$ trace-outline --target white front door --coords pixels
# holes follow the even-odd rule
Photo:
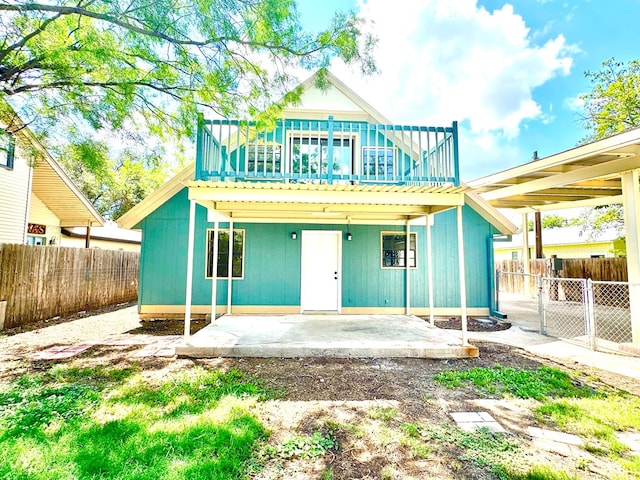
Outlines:
[[[341,281],[341,247],[342,231],[302,231],[301,240],[301,311],[340,311]]]

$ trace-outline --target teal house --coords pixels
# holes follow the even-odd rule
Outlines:
[[[314,76],[304,83],[300,105],[287,109],[276,125],[265,130],[248,121],[198,119],[197,160],[118,220],[122,227],[142,230],[139,313],[142,318],[196,317],[216,313],[282,314],[320,311],[348,314],[488,315],[493,309],[493,239],[495,235],[515,233],[515,226],[460,181],[457,126],[416,126],[394,125],[330,73],[328,89],[317,89]]]

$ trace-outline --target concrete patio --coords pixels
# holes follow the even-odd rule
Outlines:
[[[412,315],[371,315],[298,314],[294,315],[224,315],[190,337],[188,342],[176,345],[176,355],[192,357],[355,357],[363,358],[390,357],[432,358],[437,359],[478,357],[478,349],[470,345],[463,346],[459,336],[451,332],[430,326],[427,321]]]

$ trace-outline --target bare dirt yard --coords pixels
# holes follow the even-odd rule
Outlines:
[[[457,388],[449,388],[436,380],[436,375],[451,371],[466,371],[476,367],[500,366],[518,371],[548,366],[570,374],[575,385],[612,392],[623,391],[640,396],[640,386],[629,378],[577,364],[564,365],[553,359],[536,357],[520,349],[496,343],[479,343],[480,357],[476,359],[453,360],[397,359],[280,359],[194,359],[137,355],[143,347],[163,335],[180,333],[170,324],[141,324],[132,306],[96,315],[0,336],[0,382],[6,383],[24,374],[45,371],[54,364],[67,363],[81,368],[100,365],[123,366],[135,365],[146,378],[163,378],[180,371],[197,368],[240,371],[278,394],[274,398],[254,403],[253,412],[269,433],[265,441],[273,453],[260,457],[260,467],[247,474],[253,479],[405,479],[582,478],[586,479],[639,478],[633,471],[589,443],[558,442],[537,438],[530,427],[559,430],[535,413],[541,400],[515,398],[480,389],[466,383]],[[458,431],[451,412],[488,412],[508,433],[499,436],[483,431],[478,435]],[[43,360],[33,356],[45,348],[91,341],[97,342],[77,355],[61,360]],[[296,455],[291,438],[312,438],[325,439],[320,455],[306,455],[308,444],[300,446]],[[506,471],[527,471],[543,469],[547,476],[511,477]],[[568,476],[551,476],[562,470]],[[621,454],[634,462],[630,452]]]

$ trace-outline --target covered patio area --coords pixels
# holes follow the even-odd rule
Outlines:
[[[288,315],[224,315],[193,335],[186,341],[176,347],[176,354],[191,357],[318,357],[397,358],[401,357],[442,359],[457,358],[470,358],[478,356],[478,348],[468,344],[461,344],[459,335],[452,332],[434,327],[428,322],[414,315],[382,315],[292,314]]]

